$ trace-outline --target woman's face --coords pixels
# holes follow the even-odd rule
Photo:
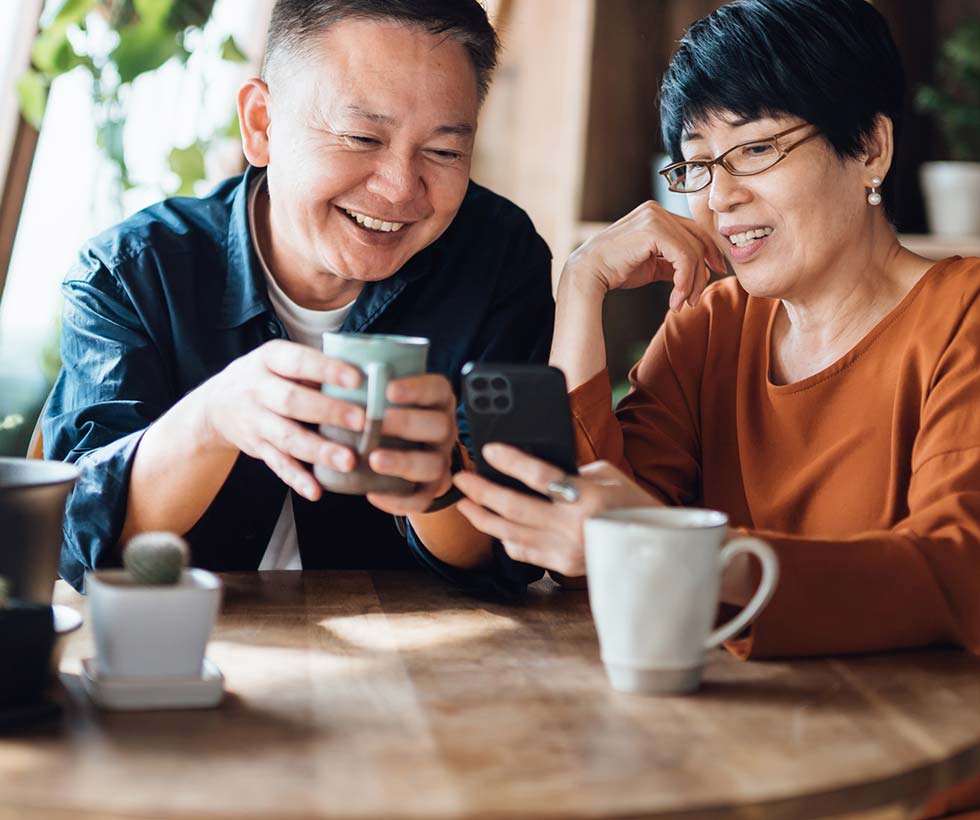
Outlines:
[[[693,218],[718,239],[744,289],[751,295],[787,299],[805,296],[836,263],[858,248],[872,217],[867,200],[868,176],[864,161],[839,158],[830,144],[819,136],[800,145],[773,167],[754,176],[735,176],[715,165],[709,187],[688,195]],[[711,160],[739,143],[770,137],[804,123],[799,118],[781,117],[743,121],[731,113],[722,113],[684,133],[682,151],[685,160]],[[780,139],[780,147],[791,146],[816,130],[811,125]],[[749,232],[765,234],[756,240]]]

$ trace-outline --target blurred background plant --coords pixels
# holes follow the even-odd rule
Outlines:
[[[936,122],[945,148],[945,160],[922,163],[919,172],[931,233],[956,237],[980,237],[980,19],[961,23],[942,45],[934,74],[934,84],[919,86],[915,100],[917,108]]]
[[[943,45],[937,66],[935,84],[919,86],[915,100],[916,107],[922,112],[934,118],[941,131],[950,160],[972,162],[980,161],[980,21],[962,24]]]
[[[196,75],[198,106],[202,110],[206,104],[206,72],[193,70],[196,63],[203,63],[217,52],[225,62],[246,62],[246,57],[230,33],[217,39],[206,29],[216,0],[64,0],[54,13],[46,13],[31,52],[32,67],[18,80],[18,93],[22,114],[33,126],[40,128],[52,82],[63,74],[80,68],[90,73],[97,146],[114,171],[111,181],[119,219],[123,214],[122,194],[140,183],[131,176],[125,140],[131,90],[138,77],[155,72],[171,62],[180,65],[188,76]],[[171,146],[167,160],[173,174],[168,183],[160,184],[157,194],[194,195],[196,183],[205,178],[206,153],[213,147],[221,147],[225,140],[239,138],[237,117],[229,100],[227,124],[216,127],[212,125],[188,144]]]
[[[17,80],[18,104],[25,119],[40,130],[0,308],[0,455],[23,455],[41,407],[60,368],[60,298],[58,286],[87,238],[168,195],[202,195],[221,179],[242,172],[244,165],[235,106],[235,89],[257,66],[245,54],[260,51],[269,0],[43,0],[40,22],[30,53],[30,68]],[[12,62],[12,52],[0,50],[0,63]]]

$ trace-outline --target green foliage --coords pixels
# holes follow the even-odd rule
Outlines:
[[[194,196],[193,184],[197,181],[204,178],[205,172],[205,146],[200,140],[185,148],[173,148],[168,159],[170,169],[180,178],[180,186],[176,192],[176,196]]]
[[[173,2],[167,19],[167,27],[176,30],[183,30],[189,28],[202,28],[210,17],[216,0],[180,0],[177,2]]]
[[[59,310],[54,320],[45,342],[40,352],[40,367],[47,386],[45,396],[53,385],[61,369],[62,363],[60,352],[60,345],[62,325],[61,311]]]
[[[64,0],[54,17],[39,31],[32,48],[32,67],[18,79],[17,88],[21,111],[26,120],[36,127],[40,127],[52,82],[59,76],[80,67],[90,72],[97,119],[97,145],[117,169],[120,189],[131,188],[124,147],[127,90],[138,77],[155,71],[172,60],[185,65],[192,54],[185,44],[188,35],[202,29],[210,19],[216,0]],[[204,153],[212,139],[225,137],[229,129],[220,126],[213,134],[199,139],[191,146],[171,152],[170,165],[180,179],[179,194],[193,193],[193,184],[204,177]],[[94,15],[102,18],[116,37],[107,52],[104,46],[100,51],[89,36],[89,27]],[[227,62],[244,62],[247,58],[230,35],[220,45],[220,55]]]
[[[628,360],[627,371],[644,356],[650,340],[646,340],[635,340],[629,346],[627,358]],[[612,385],[612,403],[614,408],[618,405],[621,400],[627,395],[631,388],[628,378],[623,378]]]
[[[121,84],[129,84],[141,74],[158,69],[170,59],[181,54],[181,44],[176,36],[160,23],[142,20],[137,23],[123,28],[119,33],[119,43],[110,55],[117,68]],[[186,58],[186,52],[182,55]]]
[[[240,49],[232,36],[229,35],[223,42],[221,52],[221,56],[223,60],[231,62],[247,62],[247,57]]]
[[[941,130],[951,159],[965,161],[980,161],[980,22],[971,22],[961,26],[943,45],[936,71],[936,86],[923,86],[919,88],[915,100],[917,108],[935,118]]]
[[[13,414],[9,414],[0,418],[0,431],[13,430],[22,426],[24,422],[24,417],[20,414],[15,413]]]
[[[48,82],[44,76],[35,70],[28,70],[17,79],[17,91],[20,109],[25,119],[34,127],[39,129],[43,117],[49,90]]]
[[[81,23],[98,2],[98,0],[65,0],[58,12],[54,20],[55,24],[63,24],[68,25]]]

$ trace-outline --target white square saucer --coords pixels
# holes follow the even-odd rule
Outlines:
[[[201,677],[138,677],[116,678],[100,675],[96,658],[87,658],[82,661],[82,684],[87,693],[100,708],[115,710],[150,710],[212,708],[220,702],[224,693],[224,677],[216,665],[208,658],[204,658]]]

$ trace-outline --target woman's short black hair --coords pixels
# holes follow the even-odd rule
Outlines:
[[[442,35],[455,39],[464,46],[475,68],[480,101],[485,98],[498,57],[499,41],[483,5],[477,0],[277,0],[272,12],[267,38],[263,75],[267,77],[271,68],[285,58],[305,55],[310,50],[314,40],[332,26],[346,19],[371,19],[396,22],[415,27],[436,35]]]
[[[884,114],[892,120],[897,141],[905,93],[905,76],[896,46],[883,16],[867,0],[735,0],[690,26],[671,61],[660,90],[660,111],[664,145],[674,162],[681,160],[681,141],[684,131],[720,112],[730,112],[748,120],[766,116],[793,115],[817,126],[841,158],[859,156],[879,114]]]

